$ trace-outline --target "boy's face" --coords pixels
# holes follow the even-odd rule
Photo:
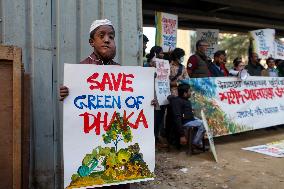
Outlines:
[[[94,37],[89,40],[90,45],[94,48],[94,52],[98,54],[103,60],[111,60],[115,57],[116,53],[116,48],[114,39],[115,37],[115,32],[112,26],[106,25],[102,25],[104,26],[99,26],[93,36]]]

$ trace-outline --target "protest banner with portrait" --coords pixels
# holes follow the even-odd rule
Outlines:
[[[162,12],[156,12],[155,18],[156,32],[156,45],[162,47],[164,52],[168,52],[173,50],[176,48],[177,38],[178,20],[178,16],[176,15],[166,13]]]
[[[169,78],[170,74],[170,65],[168,60],[166,60],[155,58],[156,68],[155,87],[156,96],[158,101],[159,105],[166,105],[170,103],[168,101],[167,98],[170,94],[171,96],[170,86],[170,82]]]
[[[252,40],[253,38],[253,52],[257,53],[259,57],[259,58],[264,59],[268,59],[266,58],[274,56],[274,48],[275,34],[275,30],[273,29],[261,29],[259,30],[250,31],[249,33]]]
[[[218,29],[198,29],[196,30],[197,36],[197,40],[204,40],[208,42],[209,46],[207,49],[206,54],[206,55],[212,59],[213,59],[214,55],[215,52],[218,51],[218,47],[219,31]]]
[[[196,115],[199,116],[199,110],[203,109],[209,126],[213,131],[214,136],[218,136],[225,135],[272,126],[282,124],[284,123],[283,114],[284,116],[284,78],[278,77],[258,77],[250,76],[245,80],[241,80],[236,77],[227,77],[193,78],[183,81],[190,84],[194,93],[191,100]]]
[[[154,174],[155,159],[154,124],[154,109],[150,102],[154,97],[154,68],[150,68],[118,66],[109,66],[70,64],[64,64],[64,85],[69,88],[69,96],[64,100],[63,109],[63,142],[64,164],[64,188],[85,188],[114,185],[143,181],[149,180],[153,180]]]

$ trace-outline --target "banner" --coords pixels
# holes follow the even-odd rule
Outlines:
[[[166,52],[174,50],[176,47],[177,38],[178,20],[178,16],[176,15],[160,12],[156,12],[155,18],[156,30],[156,45],[160,46],[162,47],[164,52]]]
[[[251,31],[249,32],[250,36],[253,40],[253,52],[257,53],[259,57],[259,58],[266,59],[269,57],[274,56],[274,48],[275,34],[275,30],[273,29],[259,29],[261,30],[257,30]]]
[[[280,59],[284,60],[284,43],[280,42],[282,41],[275,40],[274,44],[275,46],[275,51],[274,51],[275,53],[274,58],[276,59]]]
[[[158,59],[157,58],[154,60],[156,64],[156,70],[155,85],[155,89],[156,95],[159,105],[166,105],[170,103],[168,101],[167,98],[170,94],[171,96],[170,85],[169,77],[170,75],[170,65],[168,60]]]
[[[218,42],[219,30],[217,29],[198,29],[196,30],[197,34],[197,40],[206,40],[208,42],[209,46],[206,52],[206,55],[212,59],[213,59],[214,55],[214,54],[218,49]]]
[[[199,110],[203,109],[210,129],[213,129],[214,136],[218,136],[225,135],[272,126],[282,124],[284,123],[283,114],[284,116],[284,78],[278,77],[256,77],[250,76],[245,80],[240,80],[236,77],[229,77],[193,78],[182,81],[190,84],[194,93],[191,100],[196,115],[200,117],[198,114]]]
[[[153,121],[154,117],[154,109],[151,105],[151,100],[154,99],[154,68],[150,68],[121,66],[107,66],[71,64],[64,64],[64,85],[69,88],[69,96],[64,100],[63,109],[63,142],[64,164],[64,188],[87,188],[101,186],[115,185],[149,180],[153,180],[154,175],[155,157],[154,125]]]
[[[279,140],[281,141],[278,141],[264,145],[255,146],[251,147],[243,148],[241,149],[251,151],[275,157],[283,158],[284,156],[284,140]]]

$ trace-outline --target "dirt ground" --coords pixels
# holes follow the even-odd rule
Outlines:
[[[132,189],[212,189],[284,189],[284,158],[277,158],[243,150],[241,148],[269,143],[275,141],[284,139],[284,126],[279,126],[269,130],[264,129],[247,132],[234,135],[219,137],[214,139],[216,149],[219,163],[216,163],[211,152],[208,151],[200,154],[190,156],[186,154],[185,149],[179,150],[172,149],[169,151],[164,151],[160,150],[156,152],[156,176],[155,181],[145,182],[138,184],[132,185]]]

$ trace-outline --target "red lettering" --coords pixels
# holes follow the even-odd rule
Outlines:
[[[94,129],[96,134],[96,135],[100,135],[100,128],[103,123],[103,127],[104,131],[108,131],[111,127],[113,123],[117,122],[121,128],[126,128],[127,125],[136,130],[141,122],[143,124],[145,128],[148,128],[148,125],[147,120],[142,109],[140,112],[135,122],[135,124],[131,123],[129,120],[134,114],[134,112],[131,112],[128,116],[127,114],[125,110],[124,109],[123,118],[123,122],[122,124],[120,118],[118,115],[115,110],[112,116],[111,120],[108,124],[108,113],[104,111],[104,116],[102,120],[101,121],[102,113],[98,111],[97,115],[94,115],[87,112],[85,112],[85,113],[78,115],[83,117],[84,125],[84,133],[90,133],[90,131]]]
[[[122,77],[122,74],[120,73],[119,72],[118,77],[116,81],[115,76],[112,72],[111,76],[112,75],[113,84],[115,92],[116,91],[118,91],[121,81]]]
[[[143,110],[141,110],[139,114],[135,123],[135,127],[134,125],[133,129],[137,129],[139,125],[140,122],[142,122],[145,128],[148,128],[148,124],[145,116]]]
[[[108,85],[109,85],[109,90],[113,91],[111,90],[113,90],[113,86],[109,75],[108,73],[104,73],[103,76],[102,83],[101,81],[101,86],[100,90],[103,91],[105,90],[105,86]]]
[[[108,85],[108,87],[107,89],[111,91],[118,91],[120,88],[122,91],[126,91],[133,92],[133,88],[129,85],[133,84],[131,79],[135,77],[134,76],[133,74],[126,74],[118,73],[117,76],[113,73],[109,74],[110,73],[105,73],[103,74],[101,82],[96,80],[98,78],[99,74],[100,73],[94,73],[88,78],[87,79],[87,83],[88,83],[92,84],[88,87],[92,90],[98,89],[102,91],[104,91]]]
[[[133,116],[134,112],[130,113],[129,117],[128,115],[127,117],[126,112],[124,109],[123,120],[123,127],[126,127],[128,125],[133,128],[136,126],[132,123],[128,121],[130,120],[129,119]]]
[[[127,79],[128,77],[130,78],[134,78],[134,75],[132,74],[123,74],[122,84],[121,89],[122,91],[126,91],[133,92],[133,88],[131,87],[127,87],[127,84],[132,84],[132,80]]]
[[[96,89],[100,89],[100,82],[96,81],[96,80],[99,75],[98,73],[95,73],[87,79],[88,84],[89,83],[93,83],[97,85],[90,85],[90,87],[88,87],[92,90]]]

